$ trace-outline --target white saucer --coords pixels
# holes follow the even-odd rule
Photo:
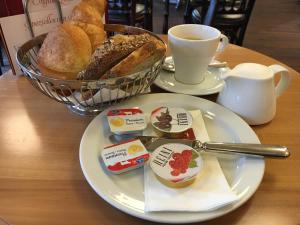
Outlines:
[[[175,73],[167,71],[163,69],[162,69],[160,73],[154,82],[157,86],[163,89],[171,92],[178,93],[193,95],[207,95],[217,93],[221,91],[225,83],[224,81],[220,79],[220,74],[227,72],[228,68],[229,67],[221,68],[213,68],[209,67],[205,75],[204,81],[198,84],[192,85],[182,83],[176,80],[174,76]]]

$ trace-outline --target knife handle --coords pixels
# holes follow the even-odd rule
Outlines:
[[[281,157],[288,157],[290,154],[287,147],[286,146],[274,145],[259,144],[237,143],[233,143],[211,142],[205,142],[200,145],[201,146],[203,150],[208,151],[220,152],[225,153],[238,153],[256,155],[264,156]]]

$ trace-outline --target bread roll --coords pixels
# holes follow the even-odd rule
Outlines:
[[[73,80],[76,79],[77,73],[71,72],[60,72],[53,70],[52,70],[48,68],[39,60],[38,63],[39,69],[41,73],[45,76],[57,79],[69,80]]]
[[[96,8],[92,7],[90,4],[83,2],[80,3],[74,7],[72,11],[70,20],[89,24],[93,24],[102,28],[104,27],[100,13],[98,12]]]
[[[55,78],[66,79],[75,79],[78,72],[82,71],[86,67],[89,62],[91,55],[92,50],[90,41],[88,35],[80,28],[69,23],[64,24],[60,25],[48,33],[38,54],[38,63],[40,66],[41,71],[46,73],[46,74]]]
[[[81,29],[85,31],[85,32],[88,36],[90,40],[92,48],[92,52],[105,41],[106,37],[106,32],[101,28],[100,27],[93,24],[89,24],[76,21],[75,21],[64,22],[66,23],[70,23],[73,25],[80,27]]]
[[[107,3],[106,5],[106,0],[83,0],[81,1],[89,4],[95,8],[97,9],[101,16],[103,16],[105,12],[106,7]]]

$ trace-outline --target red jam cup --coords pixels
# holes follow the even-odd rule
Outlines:
[[[163,184],[169,187],[176,188],[181,188],[189,186],[193,183],[203,167],[203,161],[201,156],[194,149],[187,145],[179,143],[170,143],[162,145],[155,149],[151,156],[150,161],[150,166],[155,174],[158,180]]]

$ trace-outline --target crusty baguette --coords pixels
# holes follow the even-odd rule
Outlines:
[[[166,48],[164,44],[159,40],[153,37],[151,37],[148,42],[141,46],[141,47],[134,51],[107,72],[101,79],[116,77],[124,76],[138,72],[150,67],[152,65],[156,62],[165,54]]]
[[[80,73],[79,79],[90,80],[100,79],[108,70],[117,64],[131,53],[149,41],[151,36],[146,33],[139,35],[117,35],[113,36],[110,40],[106,42],[98,48],[97,48],[92,56],[91,62],[83,73]]]

